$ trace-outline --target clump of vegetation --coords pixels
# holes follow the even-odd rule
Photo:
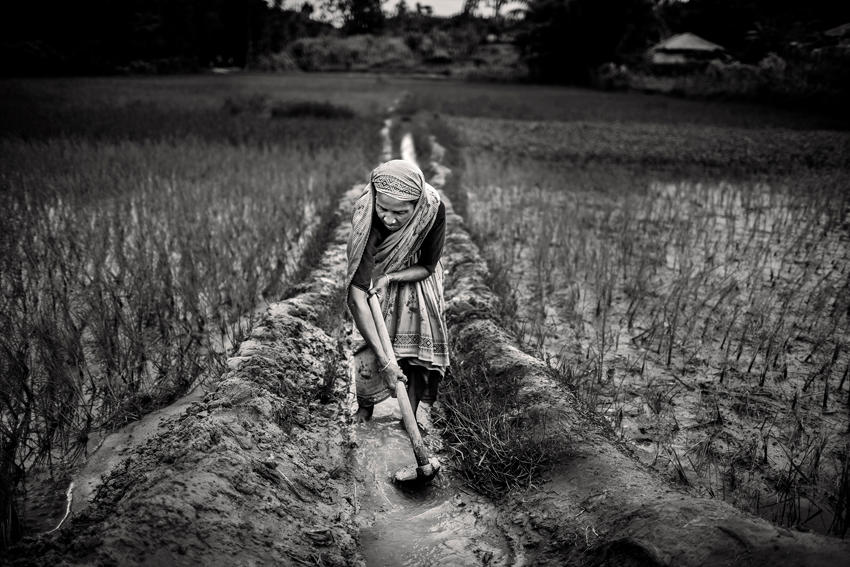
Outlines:
[[[518,393],[521,386],[521,377],[516,373],[495,374],[476,353],[468,353],[464,360],[453,365],[451,373],[441,385],[441,418],[436,424],[445,428],[444,435],[453,454],[460,474],[472,488],[495,499],[503,496],[507,490],[529,487],[546,469],[552,456],[552,447],[539,432],[546,424],[538,422],[543,418],[529,418],[519,400]]]
[[[271,108],[271,116],[274,118],[291,118],[304,117],[326,119],[347,119],[354,118],[355,114],[353,110],[347,107],[335,105],[329,102],[307,101],[286,101],[274,104]]]
[[[274,101],[267,95],[263,93],[254,93],[249,95],[226,97],[222,109],[229,115],[239,115],[268,116],[279,119],[292,118],[348,119],[356,117],[355,111],[350,107],[325,101],[297,100],[284,100]]]

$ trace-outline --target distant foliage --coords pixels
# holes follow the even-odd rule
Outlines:
[[[312,6],[307,2],[298,10],[283,9],[283,0],[203,0],[135,1],[81,0],[70,2],[46,0],[39,2],[5,2],[0,7],[0,61],[4,73],[13,75],[133,72],[141,73],[186,72],[214,66],[247,67],[264,56],[282,51],[285,46],[296,38],[316,35],[331,26],[311,19]]]
[[[375,33],[379,32],[383,29],[385,18],[381,8],[381,0],[340,0],[340,4],[344,15],[345,21],[344,28],[346,32],[352,34]]]
[[[672,33],[689,32],[697,34],[721,45],[732,52],[736,58],[748,63],[756,63],[772,51],[786,56],[786,51],[795,43],[809,41],[828,29],[850,21],[850,3],[831,0],[808,0],[804,2],[784,0],[691,0],[687,2],[664,0],[659,3],[659,13]]]
[[[410,49],[401,38],[366,35],[356,35],[345,37],[326,36],[314,38],[305,38],[294,42],[289,51],[299,68],[308,71],[333,71],[366,70],[376,68],[386,69],[391,68],[400,69],[409,68],[417,61]]]
[[[526,30],[517,38],[533,75],[538,79],[553,82],[584,83],[590,80],[594,69],[604,62],[622,58],[641,51],[648,45],[659,38],[661,26],[656,16],[651,0],[530,0],[526,14]]]

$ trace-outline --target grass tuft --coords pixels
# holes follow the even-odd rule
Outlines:
[[[472,488],[493,498],[503,497],[506,491],[526,488],[533,484],[547,468],[551,461],[553,448],[542,432],[546,427],[545,419],[539,416],[529,417],[519,401],[520,375],[511,372],[498,374],[493,373],[479,355],[470,354],[461,362],[454,365],[450,375],[441,385],[442,417],[435,423],[445,429],[444,435],[456,461],[459,473]]]

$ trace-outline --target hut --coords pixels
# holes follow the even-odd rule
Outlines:
[[[690,71],[704,67],[712,60],[718,59],[723,60],[729,59],[729,55],[723,47],[706,40],[692,33],[681,33],[673,36],[657,44],[648,50],[647,59],[655,71]]]

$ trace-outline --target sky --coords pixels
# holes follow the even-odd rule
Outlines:
[[[464,4],[464,0],[418,0],[422,5],[430,5],[433,9],[434,15],[443,16],[451,16],[460,13]],[[392,13],[395,9],[398,0],[385,0],[382,5],[385,12]],[[491,11],[486,5],[484,0],[481,0],[478,13],[485,15],[490,15]],[[409,9],[414,9],[417,0],[406,0]],[[502,14],[515,7],[509,3],[502,9]]]
[[[444,16],[449,16],[457,14],[461,11],[463,4],[463,0],[420,0],[421,4],[432,6],[435,15]],[[412,8],[417,3],[408,1],[408,5]],[[394,4],[391,0],[386,5]],[[385,6],[386,8],[390,6]]]

